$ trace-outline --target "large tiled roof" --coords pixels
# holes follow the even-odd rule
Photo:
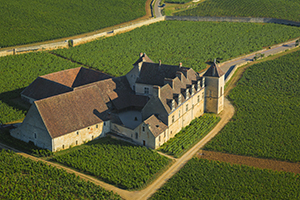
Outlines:
[[[100,97],[100,93],[99,89],[95,86],[91,86],[83,89],[79,89],[74,91],[44,99],[34,102],[52,138],[56,138],[68,133],[99,123],[103,121],[99,116],[103,113],[108,109],[106,105]]]
[[[218,77],[220,77],[224,75],[225,73],[220,69],[216,63],[213,63],[209,68],[204,74],[203,76]]]
[[[85,86],[80,87],[78,88],[83,88],[88,86],[90,85],[94,85],[98,87],[100,91],[101,95],[102,98],[105,103],[112,102],[115,107],[117,110],[121,110],[126,108],[135,106],[136,107],[142,107],[147,103],[148,97],[144,96],[135,95],[130,86],[126,77],[122,76],[117,78],[112,78],[96,82]]]
[[[52,96],[64,93],[73,90],[73,88],[88,84],[97,81],[103,80],[111,77],[105,74],[94,70],[88,69],[81,67],[70,69],[44,75],[39,77],[22,92],[22,94],[33,99],[38,100]]]
[[[72,88],[44,78],[40,77],[39,77],[33,81],[28,87],[23,90],[21,94],[34,99],[36,100],[40,100],[41,99],[46,98],[64,93],[69,92],[73,90]]]
[[[150,125],[149,128],[154,136],[155,137],[157,137],[159,135],[168,128],[168,126],[158,119],[155,115],[152,115],[144,121],[145,124],[149,124]]]

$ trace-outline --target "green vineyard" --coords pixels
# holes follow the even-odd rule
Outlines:
[[[121,199],[119,195],[114,194],[113,192],[107,191],[100,187],[90,182],[86,182],[73,174],[67,173],[66,171],[52,167],[42,162],[33,161],[29,158],[25,158],[10,151],[0,150],[0,195],[1,199],[29,199],[33,200],[44,199],[107,199]]]
[[[266,170],[240,165],[232,165],[228,163],[207,160],[203,159],[193,158],[159,190],[152,196],[151,200],[170,199],[174,200],[185,199],[279,199],[284,200],[299,199],[300,183],[300,178],[299,174]]]
[[[221,118],[214,116],[216,115],[208,114],[204,114],[204,115],[200,117],[193,120],[190,124],[190,125],[181,130],[179,133],[177,133],[175,137],[171,139],[158,149],[163,152],[175,156],[173,157],[178,157],[182,155],[186,150],[190,149],[193,145],[204,137],[214,126],[220,119]]]
[[[5,47],[43,41],[72,36],[97,30],[126,22],[143,16],[146,14],[145,7],[146,0],[87,0],[83,1],[77,0],[45,0],[41,1],[37,0],[30,0],[14,1],[0,0],[0,17],[1,21],[0,26],[0,47]]]
[[[192,68],[197,72],[207,67],[206,61],[213,61],[216,57],[222,62],[238,56],[256,51],[268,46],[284,42],[290,39],[299,37],[300,33],[300,28],[275,24],[234,23],[221,22],[223,23],[205,22],[179,21],[165,21],[138,28],[129,32],[85,44],[68,49],[61,49],[53,51],[59,55],[103,71],[113,76],[119,76],[124,75],[132,69],[132,64],[138,59],[138,55],[142,52],[146,53],[155,63],[161,60],[163,64],[178,65],[181,61],[183,66]]]
[[[235,154],[282,160],[293,162],[300,162],[300,156],[299,152],[300,146],[300,125],[299,121],[300,105],[300,92],[299,88],[300,82],[300,73],[299,69],[300,63],[300,51],[298,51],[275,59],[250,66],[243,75],[237,85],[231,92],[229,97],[234,103],[236,108],[236,112],[231,122],[226,125],[223,130],[206,145],[204,149],[225,152]]]
[[[65,154],[54,156],[53,161],[55,161],[76,169],[82,172],[93,175],[99,179],[124,189],[135,189],[140,188],[149,182],[154,175],[167,165],[170,161],[169,159],[161,155],[150,149],[143,147],[130,145],[128,143],[108,138],[103,138],[87,144],[82,148],[75,149]]]
[[[261,17],[282,19],[296,21],[300,22],[300,17],[299,13],[300,7],[300,0],[288,0],[290,1],[282,0],[254,0],[248,1],[250,0],[206,0],[201,3],[196,7],[191,9],[176,13],[173,15],[182,16],[216,16],[220,17],[224,16],[241,17]]]

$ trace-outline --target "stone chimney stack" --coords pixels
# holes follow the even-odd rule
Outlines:
[[[160,98],[160,86],[154,85],[153,88],[153,96]]]
[[[159,68],[161,65],[161,60],[159,60]]]
[[[145,54],[141,52],[140,54],[140,58],[141,57]]]
[[[179,65],[179,67],[182,67],[182,62],[180,62]]]

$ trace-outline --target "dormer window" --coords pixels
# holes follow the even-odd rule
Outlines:
[[[182,97],[181,94],[179,94],[178,99],[178,105],[180,105],[182,101]]]
[[[149,94],[149,87],[144,87],[144,94]]]
[[[186,89],[186,99],[190,98],[189,97],[189,89]]]
[[[173,98],[172,103],[172,110],[176,109],[175,108],[175,100]]]

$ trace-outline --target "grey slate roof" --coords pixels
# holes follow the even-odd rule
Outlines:
[[[225,73],[220,69],[216,63],[213,63],[210,67],[204,74],[203,76],[218,77],[220,77],[224,75]]]

